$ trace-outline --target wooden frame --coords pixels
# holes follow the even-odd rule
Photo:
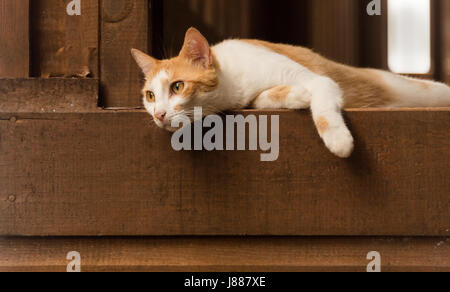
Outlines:
[[[356,139],[356,151],[349,160],[335,158],[323,145],[307,112],[281,111],[277,112],[245,111],[240,114],[280,115],[280,158],[275,162],[263,163],[258,152],[175,152],[171,147],[170,134],[151,126],[150,116],[142,111],[111,111],[68,113],[38,113],[0,112],[0,183],[0,235],[35,236],[111,236],[226,235],[361,236],[449,236],[450,152],[449,109],[433,110],[351,110],[346,113],[348,123]]]
[[[139,109],[139,71],[129,56],[129,48],[149,49],[158,54],[155,40],[162,36],[162,0],[152,0],[150,12],[147,0],[91,0],[82,17],[69,19],[61,10],[61,0],[32,0],[30,15],[46,12],[43,18],[31,18],[32,36],[29,41],[27,0],[0,0],[0,15],[16,16],[0,22],[0,39],[8,38],[15,44],[11,47],[1,47],[0,52],[12,55],[11,59],[0,58],[0,77],[12,77],[16,79],[0,79],[0,243],[0,271],[65,271],[67,251],[78,250],[84,255],[83,270],[89,271],[365,271],[367,251],[376,250],[384,255],[383,271],[450,271],[449,227],[450,163],[450,134],[446,125],[450,124],[450,109],[350,110],[346,112],[347,121],[356,139],[356,151],[350,160],[337,159],[328,152],[319,138],[307,112],[279,111],[241,111],[233,114],[280,115],[280,159],[270,164],[260,162],[258,152],[174,152],[170,147],[170,135],[148,125],[152,122],[148,114]],[[375,64],[387,58],[382,49],[374,60],[359,54],[356,42],[341,44],[342,62]],[[350,18],[334,29],[338,32],[359,22],[376,33],[383,29],[383,18],[367,20]],[[307,36],[301,38],[325,49],[334,41]],[[366,38],[353,28],[349,38],[362,41]],[[79,77],[49,79],[29,78],[30,72],[33,77]],[[350,1],[345,1],[347,9],[359,9]],[[448,46],[444,45],[440,52],[448,57]],[[317,8],[325,3],[317,0]],[[339,19],[327,19],[332,24]],[[450,73],[448,65],[443,75]],[[444,29],[448,36],[448,24]]]
[[[381,264],[381,272],[450,272],[450,246],[447,238],[360,238],[337,238],[333,237],[317,238],[268,237],[198,238],[185,238],[0,238],[0,271],[30,271],[65,272],[70,261],[65,260],[69,251],[78,251],[81,256],[81,272],[103,272],[107,271],[124,272],[241,272],[350,272],[366,272],[368,263],[367,254],[371,251],[377,251],[382,255]]]
[[[6,0],[0,0],[0,77],[20,78],[21,77],[29,77],[29,64],[30,60],[29,55],[29,0],[18,0],[14,1]]]

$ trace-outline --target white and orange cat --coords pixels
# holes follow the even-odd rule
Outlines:
[[[208,42],[197,29],[191,28],[186,33],[185,41],[179,56],[166,60],[157,60],[137,50],[132,49],[132,55],[145,74],[146,82],[143,91],[145,109],[154,117],[155,124],[170,131],[174,131],[170,124],[184,115],[193,119],[194,107],[202,107],[204,115],[230,110],[250,107],[258,109],[311,109],[314,121],[321,138],[330,151],[339,157],[345,158],[350,156],[354,147],[354,140],[345,123],[341,112],[343,108],[366,107],[441,107],[450,106],[450,87],[440,83],[409,78],[380,70],[355,68],[330,61],[306,48],[254,40],[227,40],[213,47],[209,46]]]

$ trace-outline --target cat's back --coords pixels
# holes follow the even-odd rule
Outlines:
[[[304,47],[285,44],[281,44],[258,40],[245,39],[239,41],[255,47],[261,47],[281,55],[285,56],[316,74],[329,77],[339,84],[345,93],[345,100],[346,106],[355,107],[361,107],[369,105],[374,106],[382,106],[390,103],[394,94],[384,81],[380,79],[376,73],[372,70],[357,68],[332,61],[309,49]]]
[[[234,40],[227,40],[215,46],[215,47],[222,51],[227,51],[233,57],[244,54],[255,56],[261,55],[262,52],[268,52],[280,55],[286,57],[307,68],[316,74],[325,75],[329,70],[333,70],[337,64],[327,59],[307,48],[303,47],[286,44],[276,43],[254,39],[238,39]]]
[[[299,62],[262,44],[263,42],[255,40],[244,40],[237,39],[224,41],[211,48],[224,78],[229,79],[233,79],[233,83],[238,83],[243,87],[252,84],[258,83],[258,90],[265,89],[282,84],[290,84],[295,81],[295,78],[302,75],[308,70]]]

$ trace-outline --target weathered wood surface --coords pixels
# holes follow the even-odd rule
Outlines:
[[[0,79],[0,112],[15,112],[19,113],[30,112],[28,113],[37,112],[41,113],[50,112],[91,112],[98,111],[98,100],[99,84],[98,80],[92,79],[62,79],[58,78],[44,79],[26,78],[28,79]]]
[[[359,25],[359,10],[360,6],[358,1],[350,0],[331,1],[327,0],[312,0],[309,4],[311,8],[310,31],[311,44],[312,48],[323,55],[336,61],[351,65],[359,65],[359,33],[358,29]]]
[[[160,272],[164,271],[187,272],[248,272],[341,271],[365,272],[370,261],[366,259],[369,252],[376,251],[381,254],[381,271],[386,272],[450,271],[450,241],[445,238],[71,238],[0,238],[0,271],[32,271],[65,272],[69,261],[65,259],[70,251],[78,251],[81,256],[81,272],[123,271],[139,271]]]
[[[60,236],[95,235],[322,235],[448,236],[450,228],[450,130],[450,110],[443,110],[347,111],[348,121],[356,139],[356,150],[351,159],[341,160],[329,153],[318,137],[307,112],[271,112],[267,114],[280,114],[280,156],[277,162],[260,162],[259,152],[175,152],[170,145],[170,134],[151,125],[151,118],[144,112],[107,112],[92,114],[0,114],[0,235],[56,235]],[[245,114],[265,112],[247,111]]]
[[[81,1],[81,15],[68,15],[66,10],[68,1],[54,0],[33,0],[31,3],[31,16],[32,76],[45,78],[52,77],[88,77],[99,78],[99,63],[98,59],[99,49],[99,0],[87,0]]]
[[[443,79],[446,83],[450,85],[450,1],[444,0],[440,2],[441,8],[441,18],[442,28],[441,30],[442,34],[441,38],[442,38],[441,42],[442,62],[442,68],[443,70],[442,75]]]
[[[30,72],[29,67],[30,58],[29,55],[29,0],[0,0],[0,78],[12,78],[29,77]]]
[[[140,70],[131,57],[130,50],[133,48],[139,49],[145,52],[149,49],[149,23],[148,19],[149,11],[149,5],[148,0],[101,0],[101,41],[100,60],[103,106],[111,108],[133,108],[142,106],[141,99],[141,74]]]

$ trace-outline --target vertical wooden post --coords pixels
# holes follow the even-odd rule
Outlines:
[[[29,0],[0,0],[0,77],[18,78],[29,76]]]
[[[310,2],[311,9],[310,13],[311,17],[310,22],[311,28],[310,35],[312,47],[318,52],[337,61],[343,62],[350,65],[359,65],[359,35],[358,26],[359,22],[358,11],[358,1],[350,0],[341,0],[337,1],[331,0],[314,0]]]
[[[148,0],[101,0],[101,41],[100,60],[103,106],[110,108],[132,108],[142,106],[140,93],[141,85],[141,75],[140,70],[131,57],[130,50],[134,48],[144,51],[148,51],[148,18],[149,4]]]
[[[71,1],[51,0],[32,0],[31,5],[31,60],[32,76],[45,78],[52,77],[88,77],[98,78],[98,67],[99,25],[98,21],[99,9],[99,0],[87,0],[81,1],[81,15],[77,15],[69,16],[66,11],[66,5]]]
[[[359,14],[360,18],[360,30],[359,34],[360,42],[360,67],[368,67],[388,70],[388,19],[387,0],[381,0],[382,14],[380,15],[369,16],[366,12],[368,2],[363,0],[360,4],[360,10]]]
[[[446,0],[441,2],[441,21],[442,25],[441,40],[441,57],[442,59],[438,61],[441,62],[443,71],[442,74],[443,81],[450,85],[450,1]]]
[[[68,49],[66,59],[66,77],[89,77],[98,78],[98,64],[99,28],[99,4],[98,0],[89,0],[85,1],[81,1],[81,16],[71,16],[65,15],[65,32],[66,34],[65,45]]]

